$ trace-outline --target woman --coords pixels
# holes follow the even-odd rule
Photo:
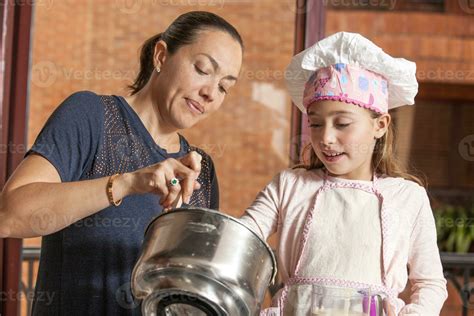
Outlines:
[[[182,201],[197,206],[218,209],[218,187],[212,161],[204,152],[189,145],[177,130],[189,128],[218,109],[229,90],[235,83],[241,67],[243,45],[239,34],[230,24],[218,16],[205,12],[190,12],[177,18],[166,31],[151,38],[144,43],[140,59],[140,73],[131,88],[132,92],[129,97],[113,96],[99,96],[92,92],[78,92],[66,99],[51,116],[31,149],[4,188],[1,199],[0,218],[0,237],[22,238],[43,236],[42,248],[33,315],[77,314],[82,315],[138,315],[141,311],[130,295],[130,274],[138,255],[145,228],[153,217]]]

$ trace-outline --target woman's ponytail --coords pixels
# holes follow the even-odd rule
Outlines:
[[[134,95],[144,87],[150,78],[152,73],[155,69],[153,59],[155,46],[157,42],[162,38],[162,32],[153,36],[145,41],[141,48],[140,55],[140,71],[133,84],[128,87],[132,90],[131,95]]]

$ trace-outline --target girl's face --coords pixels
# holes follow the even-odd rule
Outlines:
[[[189,128],[218,109],[236,81],[240,70],[242,59],[242,49],[239,43],[227,33],[217,30],[205,30],[200,32],[194,43],[180,47],[173,55],[167,53],[165,44],[161,40],[157,45],[155,52],[155,63],[161,70],[156,81],[156,85],[153,89],[153,96],[158,107],[162,122],[166,122],[171,128],[178,129]]]
[[[330,175],[353,180],[370,180],[372,177],[372,156],[376,140],[384,135],[390,122],[390,116],[385,114],[377,118],[373,118],[370,111],[355,105],[337,101],[325,100],[315,102],[308,107],[308,115],[311,134],[311,138],[312,146],[317,156],[325,166]]]

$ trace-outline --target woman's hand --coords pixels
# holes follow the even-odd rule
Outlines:
[[[49,235],[66,227],[81,219],[96,213],[101,210],[111,205],[105,189],[111,177],[105,177],[89,180],[69,182],[62,182],[57,169],[45,158],[36,154],[27,157],[15,171],[5,186],[0,197],[0,238],[25,238]],[[168,159],[157,164],[128,173],[123,174],[115,178],[113,185],[113,200],[120,200],[131,194],[139,194],[152,192],[161,195],[160,202],[165,210],[173,206],[173,202],[182,197],[185,203],[189,203],[193,190],[199,189],[200,185],[196,180],[201,170],[201,156],[196,152],[192,152],[179,159]],[[176,186],[170,186],[170,180],[176,177],[182,181]],[[25,199],[24,196],[34,196],[34,199]]]
[[[128,184],[127,194],[155,193],[161,196],[160,203],[164,209],[169,209],[181,196],[184,203],[189,203],[193,191],[200,188],[200,184],[196,181],[200,173],[202,156],[196,152],[192,151],[180,159],[167,159],[159,163],[140,169],[128,174],[124,174],[124,179]],[[179,183],[173,186],[169,182],[174,178],[179,178]]]

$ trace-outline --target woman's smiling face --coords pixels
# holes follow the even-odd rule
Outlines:
[[[189,128],[215,111],[221,106],[226,95],[235,83],[240,71],[242,60],[242,48],[238,42],[226,32],[211,29],[201,31],[193,43],[179,48],[173,55],[167,54],[161,61],[159,78],[154,89],[155,102],[159,105],[160,116],[169,124],[178,129]]]

